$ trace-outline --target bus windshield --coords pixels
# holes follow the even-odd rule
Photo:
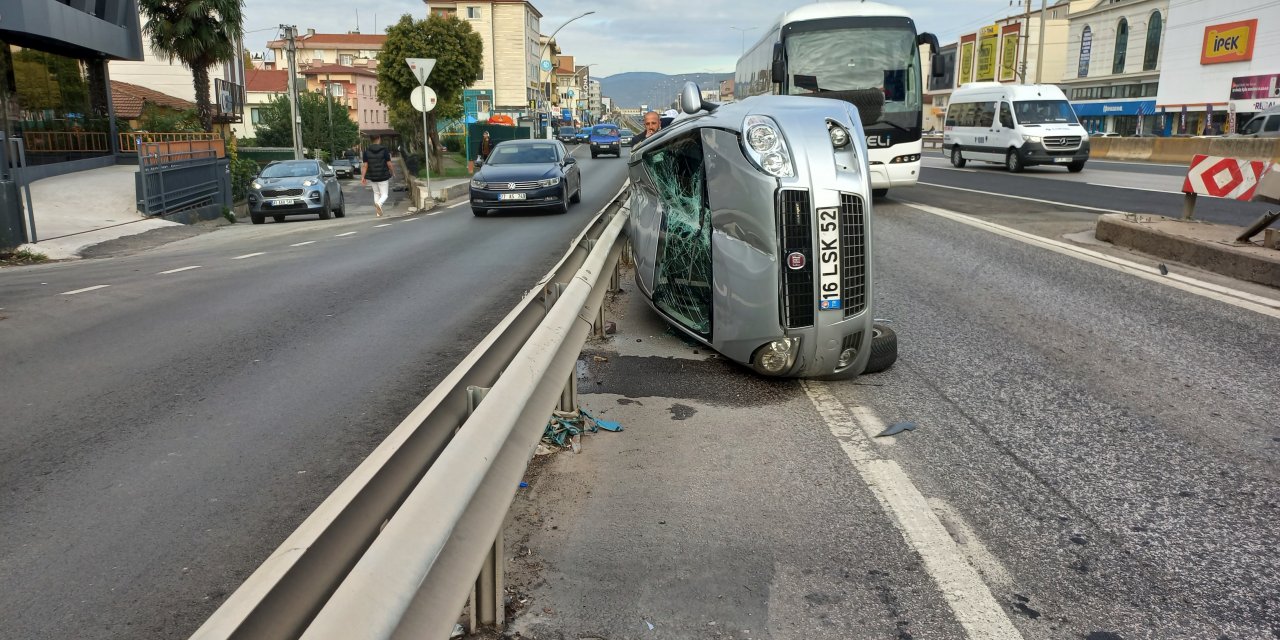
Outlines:
[[[852,27],[832,30],[801,31],[790,34],[786,40],[789,94],[794,95],[820,95],[824,93],[876,88],[885,92],[885,114],[918,112],[921,108],[921,92],[919,84],[919,52],[914,31],[907,28]]]
[[[1034,100],[1030,101],[1018,101],[1013,104],[1016,117],[1018,123],[1024,125],[1053,124],[1061,123],[1076,124],[1077,120],[1068,102],[1061,100]]]

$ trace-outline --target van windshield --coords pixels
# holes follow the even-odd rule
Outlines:
[[[1020,101],[1014,102],[1015,113],[1018,124],[1025,125],[1052,124],[1057,123],[1077,124],[1078,122],[1068,102],[1064,100],[1035,100],[1031,101]]]

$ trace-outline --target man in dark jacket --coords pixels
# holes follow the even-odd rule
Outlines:
[[[648,111],[644,116],[643,122],[644,126],[644,130],[632,138],[632,147],[636,146],[649,137],[657,133],[661,127],[661,122],[659,114],[655,111]]]
[[[394,174],[390,151],[381,144],[381,136],[373,136],[373,143],[366,148],[363,154],[362,179],[362,185],[372,183],[373,187],[374,203],[378,218],[383,216],[382,206],[389,197],[390,187],[390,181]]]

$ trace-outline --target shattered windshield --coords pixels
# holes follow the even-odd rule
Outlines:
[[[644,156],[645,165],[659,193],[664,218],[659,238],[657,266],[653,299],[654,304],[684,326],[707,337],[711,332],[712,284],[711,271],[711,233],[710,214],[704,192],[705,175],[701,142],[697,135],[688,135]]]
[[[1078,122],[1068,102],[1063,100],[1036,100],[1034,101],[1018,101],[1014,103],[1014,108],[1017,122],[1024,125],[1033,124],[1046,124],[1061,123],[1074,124]]]
[[[796,32],[787,37],[786,46],[789,94],[794,95],[820,95],[827,92],[838,92],[874,88],[885,92],[885,114],[919,111],[921,107],[921,92],[919,84],[919,52],[914,31],[906,28],[853,27],[830,30]]]

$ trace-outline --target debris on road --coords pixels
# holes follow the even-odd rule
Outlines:
[[[593,433],[602,429],[606,431],[615,432],[623,430],[622,425],[618,422],[600,419],[583,409],[572,412],[555,411],[547,425],[542,438],[542,446],[563,448],[574,447],[574,438],[585,432]]]
[[[911,431],[915,430],[917,426],[914,422],[905,421],[892,424],[875,437],[884,437],[896,435],[905,431]]]

